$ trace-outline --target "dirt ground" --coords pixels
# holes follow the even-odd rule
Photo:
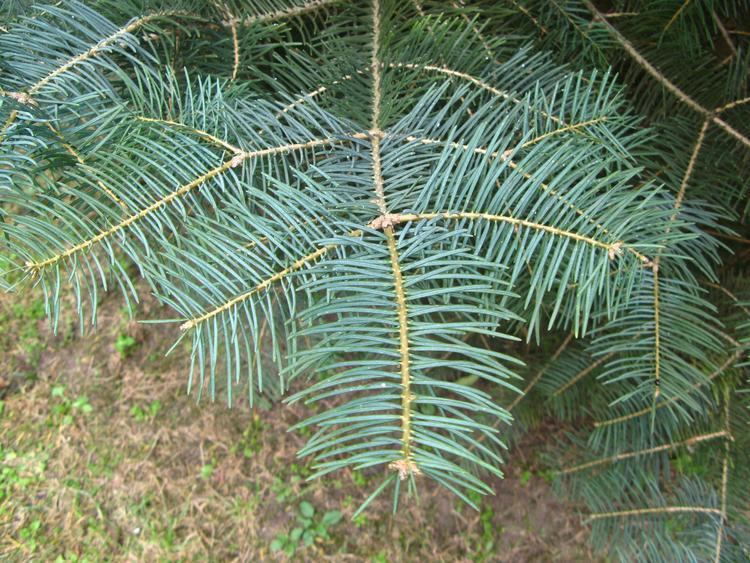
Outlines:
[[[419,500],[403,504],[394,516],[388,499],[378,499],[357,519],[350,518],[379,481],[379,476],[347,471],[309,482],[308,461],[295,455],[305,439],[286,430],[305,415],[304,407],[280,405],[253,412],[244,405],[229,410],[223,402],[197,401],[186,393],[188,347],[182,345],[166,358],[164,354],[177,336],[174,325],[146,325],[126,320],[116,296],[106,296],[101,305],[98,328],[82,336],[71,316],[65,316],[54,336],[44,318],[43,302],[37,293],[0,296],[0,559],[12,561],[375,561],[593,561],[587,545],[587,533],[575,511],[555,498],[535,461],[533,434],[511,453],[506,478],[493,483],[497,495],[482,499],[479,513],[444,491],[422,482]],[[308,547],[288,535],[299,525],[299,510],[308,511],[314,509]],[[140,319],[159,317],[158,305],[148,299],[137,313]],[[324,514],[339,511],[344,516],[334,524]]]

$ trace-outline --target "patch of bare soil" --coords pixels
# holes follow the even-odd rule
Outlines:
[[[510,451],[506,479],[494,482],[495,496],[483,499],[479,513],[463,505],[454,496],[426,482],[421,485],[419,499],[401,505],[393,516],[389,498],[377,499],[364,515],[354,520],[350,518],[382,476],[346,472],[307,482],[311,469],[295,453],[306,439],[285,430],[306,415],[305,407],[280,405],[253,411],[244,404],[229,410],[221,401],[198,403],[186,394],[188,348],[181,345],[168,357],[163,356],[177,336],[176,325],[143,325],[123,320],[117,299],[108,297],[101,306],[98,329],[81,336],[68,320],[54,337],[38,315],[38,301],[8,295],[0,296],[2,332],[0,354],[0,399],[0,559],[15,561],[265,561],[291,559],[297,561],[586,561],[594,559],[586,544],[587,534],[574,510],[557,500],[530,460],[526,445],[534,449],[534,436],[523,439],[520,452]],[[299,505],[304,499],[314,507],[317,516],[339,509],[344,517],[306,548],[301,543],[292,556],[270,550],[271,542],[296,527]],[[156,304],[148,300],[139,311],[142,318],[159,316]],[[31,323],[34,327],[30,346],[25,345]]]

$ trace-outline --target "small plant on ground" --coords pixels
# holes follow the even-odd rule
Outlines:
[[[290,557],[294,555],[300,545],[307,547],[316,542],[330,539],[329,529],[340,522],[342,515],[340,511],[328,511],[318,516],[313,505],[307,501],[302,501],[298,506],[297,525],[287,534],[280,534],[271,544],[271,551],[282,551]]]

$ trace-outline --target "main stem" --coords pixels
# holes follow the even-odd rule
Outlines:
[[[395,235],[392,224],[385,222],[383,230],[387,242],[393,274],[399,332],[402,414],[401,418],[402,430],[402,458],[391,463],[390,467],[397,470],[401,479],[420,473],[416,463],[412,458],[411,445],[411,404],[415,398],[411,392],[411,385],[407,301]],[[375,201],[382,218],[389,217],[384,190],[380,145],[383,134],[380,128],[380,123],[382,87],[381,80],[382,65],[379,58],[380,18],[380,0],[372,0],[372,18],[373,22],[371,60],[372,90],[372,110],[370,135]]]

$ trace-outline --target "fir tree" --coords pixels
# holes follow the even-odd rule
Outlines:
[[[6,291],[39,288],[54,327],[63,304],[76,309],[82,327],[95,323],[102,291],[117,290],[136,315],[139,290],[154,292],[193,347],[188,390],[252,404],[260,394],[319,406],[301,426],[315,429],[301,454],[314,457],[318,477],[349,466],[382,476],[381,485],[363,496],[363,510],[377,494],[392,494],[394,508],[423,481],[434,480],[472,505],[470,492],[492,493],[487,474],[502,475],[501,464],[517,434],[543,417],[556,417],[568,431],[563,443],[550,444],[550,464],[561,490],[581,503],[596,547],[621,560],[739,561],[748,558],[748,409],[746,349],[750,346],[750,311],[746,275],[750,174],[749,1],[529,0],[432,2],[416,0],[232,0],[209,2],[145,0],[67,0],[46,5],[14,0],[3,3],[0,31],[0,243],[11,264],[0,280]],[[275,360],[273,370],[258,360],[262,348]]]

